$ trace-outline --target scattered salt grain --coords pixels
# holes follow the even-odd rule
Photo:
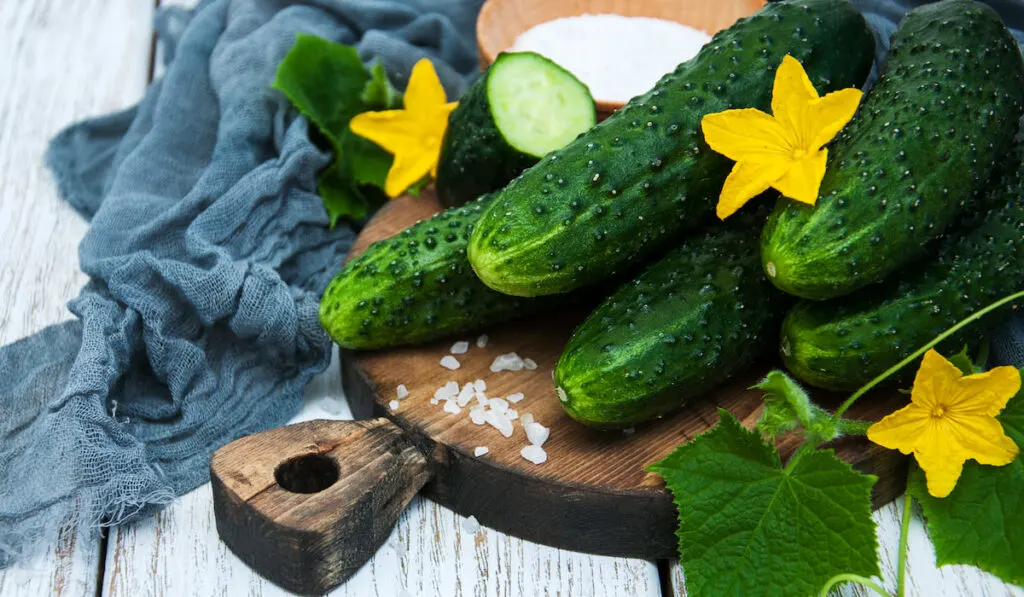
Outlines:
[[[412,593],[407,589],[403,588],[398,597],[415,597],[413,593]]]
[[[404,384],[399,384],[396,389],[396,395],[399,400],[406,398],[409,394],[408,390]]]
[[[454,343],[450,349],[450,354],[464,354],[468,351],[469,347],[469,343],[466,341],[459,341]]]
[[[567,396],[565,392],[562,388],[556,386],[555,390],[558,398],[561,402],[564,402],[568,400]]]
[[[610,14],[585,15],[555,19],[535,26],[518,36],[512,51],[534,51],[547,57],[575,75],[589,88],[596,100],[625,101],[650,89],[663,75],[674,70],[679,63],[689,60],[710,40],[710,36],[703,31],[669,20],[641,17],[628,17]]]
[[[509,409],[506,413],[506,415],[509,419],[514,420],[518,418],[518,414],[516,410],[512,409]]]
[[[531,444],[521,449],[521,456],[525,459],[537,465],[544,463],[547,459],[547,454],[541,446]]]
[[[484,407],[489,405],[489,400],[485,394],[481,392],[477,392],[475,395],[479,405]]]
[[[534,416],[530,413],[525,413],[520,416],[520,421],[523,426],[534,423]]]
[[[437,389],[434,394],[433,398],[431,401],[432,404],[437,404],[439,401],[448,399],[457,396],[460,390],[459,384],[453,381],[449,381],[447,384]]]
[[[542,446],[548,438],[550,434],[550,429],[536,422],[522,424],[528,440],[532,444],[538,446]]]
[[[452,400],[448,400],[445,405],[443,410],[451,414],[460,414],[461,410],[456,401]]]
[[[442,358],[440,362],[441,366],[446,368],[450,370],[455,370],[460,368],[460,363],[454,356],[449,355]]]
[[[483,456],[489,452],[489,448],[485,446],[482,446],[474,448],[474,456],[477,457]]]
[[[506,413],[509,408],[509,403],[503,399],[499,398],[493,398],[489,400],[489,404],[492,409],[497,411],[501,413]]]
[[[485,348],[488,344],[489,339],[488,335],[484,334],[479,336],[476,342],[477,347],[481,348]]]
[[[483,425],[486,421],[486,416],[485,412],[484,407],[480,406],[471,407],[469,412],[472,422],[477,425]]]
[[[524,368],[528,370],[536,370],[538,366],[536,362],[532,359],[528,358],[524,358],[523,361]]]
[[[490,371],[495,372],[506,371],[518,371],[523,369],[524,365],[524,360],[515,352],[498,355],[490,366]]]
[[[399,407],[399,403],[400,404],[398,400],[391,400],[389,403],[389,407],[392,412],[397,411]]]
[[[626,428],[622,430],[622,433],[626,435],[631,435],[635,432],[635,428],[630,427],[632,428]]]
[[[487,387],[485,380],[481,379],[478,379],[473,382],[473,386],[476,391],[481,392],[486,391]]]
[[[463,529],[467,532],[471,534],[476,534],[481,529],[480,525],[475,516],[471,516],[463,521]]]
[[[513,433],[513,422],[501,413],[493,410],[489,410],[485,412],[485,421],[500,432],[505,437],[511,437]]]
[[[458,406],[464,407],[474,398],[475,391],[472,383],[466,383],[462,388],[456,399]]]
[[[515,404],[521,401],[525,397],[523,393],[518,392],[509,395],[505,399],[510,403]]]

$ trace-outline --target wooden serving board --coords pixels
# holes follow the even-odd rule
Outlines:
[[[374,352],[347,353],[342,360],[344,388],[357,416],[381,415],[396,423],[427,458],[431,479],[424,488],[425,495],[463,515],[476,517],[482,524],[537,542],[577,551],[649,559],[673,557],[676,552],[675,508],[661,478],[643,468],[716,423],[718,408],[725,408],[751,428],[761,413],[760,393],[746,390],[777,363],[765,363],[670,416],[637,427],[633,433],[595,431],[575,422],[561,409],[552,384],[552,370],[566,340],[586,312],[560,311],[485,329],[425,345]],[[512,407],[552,429],[544,446],[549,460],[537,466],[519,454],[528,441],[518,420],[509,439],[489,425],[475,426],[465,410],[451,415],[429,401],[437,388],[452,380],[462,384],[478,379],[486,380],[488,397],[503,397],[521,391],[526,397]],[[860,470],[879,476],[872,495],[876,508],[887,503],[904,490],[906,460],[899,453],[880,448],[861,438],[844,438],[834,443],[837,453]],[[395,200],[378,212],[361,233],[351,253],[356,257],[370,245],[438,212],[440,207],[430,189],[420,197]],[[891,390],[863,398],[850,412],[850,417],[877,420],[907,402],[905,396]],[[538,369],[492,373],[489,368],[497,355],[511,352],[536,360]],[[469,353],[456,356],[462,366],[453,372],[439,365],[456,339],[470,341]],[[401,383],[410,391],[395,413],[387,406]],[[778,443],[784,458],[794,449],[796,438],[784,438]],[[815,398],[833,407],[839,397],[815,392]],[[475,341],[482,332],[490,337],[486,348],[477,348]],[[473,455],[477,446],[486,446],[490,452],[478,458]]]

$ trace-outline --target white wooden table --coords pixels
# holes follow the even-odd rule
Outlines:
[[[86,281],[77,264],[77,246],[87,226],[59,197],[42,161],[47,140],[68,122],[124,108],[140,98],[153,70],[152,0],[0,0],[0,344],[5,344],[71,316],[64,306]],[[470,534],[460,516],[425,499],[416,498],[383,549],[347,583],[331,595],[396,597],[573,595],[582,597],[685,596],[680,568],[673,563],[591,556],[537,545],[485,528]],[[154,518],[101,534],[50,536],[34,556],[17,567],[0,572],[0,597],[48,595],[99,596],[281,595],[285,592],[254,574],[217,541],[208,484],[179,499]],[[910,541],[909,595],[928,597],[971,595],[1024,597],[1024,592],[968,567],[935,568],[933,551],[920,521],[916,520]],[[311,385],[300,418],[349,417],[335,364]],[[893,504],[877,513],[885,582],[892,586],[900,509]],[[845,595],[867,594],[847,588]]]

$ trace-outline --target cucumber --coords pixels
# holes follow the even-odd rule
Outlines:
[[[985,188],[998,161],[1010,150],[1024,106],[1024,63],[1015,40],[991,8],[969,0],[947,0],[910,11],[893,36],[886,68],[832,148],[817,205],[812,207],[782,198],[764,229],[761,253],[765,269],[776,287],[799,297],[821,300],[843,295],[880,280],[926,254],[930,242],[945,232]]]
[[[767,206],[759,211],[742,212],[683,243],[607,299],[576,329],[555,367],[556,392],[566,413],[581,423],[600,428],[628,427],[671,411],[712,388],[774,350],[778,322],[789,299],[770,285],[759,265],[758,232],[768,212]]]
[[[1024,181],[1021,174],[1015,172],[1013,177],[997,185],[990,198],[998,207],[982,219],[981,223],[962,236],[944,242],[937,258],[933,262],[865,291],[831,301],[801,301],[788,315],[782,325],[781,351],[785,367],[806,383],[827,389],[852,390],[868,382],[970,314],[1024,287]],[[975,345],[1001,316],[986,317],[938,346],[946,356],[960,351],[965,345]],[[903,369],[910,376],[913,367]]]
[[[532,52],[501,53],[486,72],[480,76],[463,96],[450,117],[439,160],[436,184],[439,201],[446,206],[458,206],[501,188],[549,152],[563,147],[596,123],[595,103],[587,87],[569,72],[543,56]]]
[[[697,228],[714,215],[715,203],[733,162],[714,152],[705,144],[699,125],[703,115],[733,108],[769,108],[775,70],[787,52],[802,62],[819,93],[862,84],[871,67],[875,42],[862,17],[846,0],[806,0],[767,4],[760,12],[715,35],[694,59],[679,66],[648,91],[562,149],[550,154],[503,189],[475,228],[468,254],[475,271],[488,286],[510,295],[533,296],[561,293],[601,280],[668,248],[679,239],[681,230]]]
[[[429,219],[417,223],[392,238],[378,241],[336,275],[325,291],[319,309],[320,322],[334,341],[344,348],[364,350],[420,343],[528,314],[552,302],[548,300],[527,300],[498,293],[483,285],[472,272],[466,257],[466,246],[471,231],[491,197],[485,197],[461,207],[447,210]]]

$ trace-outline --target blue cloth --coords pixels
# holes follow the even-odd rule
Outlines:
[[[277,66],[301,31],[356,46],[364,59],[380,58],[400,87],[418,58],[431,57],[451,97],[459,94],[477,68],[474,28],[480,0],[312,0],[301,4],[286,0],[212,0],[192,11],[161,11],[156,25],[170,61],[165,76],[151,86],[137,108],[71,126],[53,140],[48,159],[63,196],[92,224],[78,251],[81,265],[92,281],[69,306],[77,317],[0,350],[0,566],[10,563],[51,525],[118,524],[161,505],[207,480],[209,457],[216,448],[236,438],[285,423],[298,410],[306,383],[329,363],[331,343],[316,319],[319,294],[340,266],[354,236],[348,227],[328,231],[326,214],[315,191],[317,174],[331,158],[309,141],[307,124],[270,85]]]
[[[207,480],[210,453],[235,438],[284,423],[298,410],[306,383],[329,363],[330,342],[317,323],[317,299],[354,239],[350,228],[327,229],[327,217],[315,192],[316,174],[330,158],[309,141],[307,125],[269,85],[277,65],[300,31],[359,46],[361,57],[379,57],[400,82],[422,55],[433,58],[450,97],[459,94],[476,67],[473,27],[480,0],[313,0],[300,4],[287,0],[208,0],[192,13],[169,9],[158,14],[157,26],[170,63],[163,79],[152,85],[137,108],[71,126],[54,140],[48,158],[64,197],[92,224],[78,255],[90,282],[69,306],[77,318],[0,349],[0,567],[11,562],[50,526],[119,524],[154,509]],[[879,33],[880,53],[904,6],[888,0],[858,0]]]

